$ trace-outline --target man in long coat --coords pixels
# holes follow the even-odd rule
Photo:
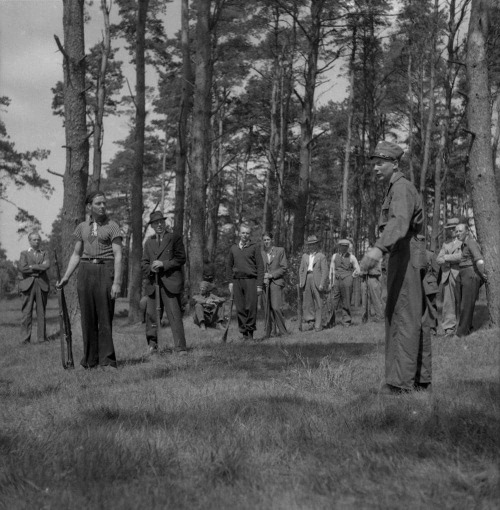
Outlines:
[[[37,336],[38,342],[47,341],[45,312],[49,287],[49,280],[47,275],[47,271],[50,266],[48,253],[40,249],[41,239],[40,235],[36,232],[31,232],[28,237],[30,247],[28,250],[21,252],[18,268],[22,276],[22,280],[19,283],[19,289],[22,294],[22,318],[21,327],[22,343],[27,344],[31,341],[32,319],[33,307],[36,302],[37,326]]]
[[[146,278],[145,293],[148,297],[146,312],[146,336],[149,352],[152,354],[158,351],[158,330],[162,324],[157,324],[156,315],[155,285],[157,274],[160,292],[160,318],[165,310],[171,329],[174,342],[174,351],[183,354],[187,351],[186,342],[182,318],[181,301],[181,295],[184,284],[182,268],[186,261],[185,249],[182,238],[179,234],[167,232],[165,218],[160,211],[156,211],[151,214],[149,223],[156,233],[149,237],[144,246],[141,265],[143,273]]]
[[[379,220],[379,237],[375,244],[362,259],[360,270],[367,271],[379,263],[385,253],[389,254],[387,269],[386,340],[385,373],[386,384],[380,391],[385,394],[393,394],[411,390],[428,388],[431,382],[431,341],[429,324],[423,318],[425,311],[425,299],[423,293],[423,281],[426,265],[425,240],[417,238],[423,226],[423,214],[421,198],[415,187],[398,169],[403,150],[395,143],[382,141],[378,143],[372,158],[377,177],[388,187]]]

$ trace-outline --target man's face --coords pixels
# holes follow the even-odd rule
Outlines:
[[[376,157],[372,159],[372,163],[377,177],[379,181],[384,182],[388,182],[391,178],[397,168],[397,164],[393,161],[391,161]]]
[[[95,196],[90,205],[90,207],[91,213],[94,218],[101,218],[105,216],[106,214],[106,200],[104,196],[102,195],[99,195]]]
[[[462,224],[458,224],[455,230],[455,235],[457,239],[463,242],[465,240],[468,231],[466,225]]]
[[[165,219],[159,219],[152,222],[151,225],[157,235],[162,235],[166,229],[166,224]]]
[[[446,228],[445,230],[445,234],[446,240],[451,241],[455,239],[456,237],[456,227],[454,228]]]
[[[34,250],[38,250],[40,246],[41,242],[41,238],[38,234],[34,234],[30,236],[29,237],[29,241],[30,245]]]
[[[315,253],[317,250],[318,243],[317,245],[317,243],[307,244],[307,250],[309,254]]]
[[[250,229],[246,227],[242,227],[239,234],[240,240],[243,244],[246,244],[250,239]]]
[[[263,238],[263,242],[265,250],[269,250],[272,246],[272,239],[268,236],[264,236]]]
[[[348,250],[348,246],[346,245],[339,245],[339,250],[342,255],[346,253]]]

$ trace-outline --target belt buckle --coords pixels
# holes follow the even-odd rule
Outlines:
[[[96,264],[100,263],[99,262],[99,259],[95,258],[93,258],[92,260],[91,258],[91,263]]]

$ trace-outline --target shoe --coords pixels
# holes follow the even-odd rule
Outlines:
[[[393,396],[402,394],[410,392],[412,390],[400,388],[392,385],[386,384],[380,388],[379,393],[382,395],[389,395]]]
[[[20,343],[23,345],[27,345],[31,344],[30,340],[25,340]]]
[[[206,326],[204,321],[201,321],[200,324],[200,328],[202,331],[206,331]]]
[[[352,323],[347,323],[343,324],[344,327],[347,328],[352,326]]]
[[[174,352],[180,356],[187,356],[187,350],[178,350],[180,351],[176,351]]]
[[[320,332],[324,329],[321,327],[319,328],[314,328],[314,331],[316,332]]]
[[[414,390],[417,391],[432,391],[432,383],[428,382],[430,383],[414,383]]]
[[[454,330],[452,329],[447,329],[445,332],[444,336],[447,337],[453,337],[454,335]]]

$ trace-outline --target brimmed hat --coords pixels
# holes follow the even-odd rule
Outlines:
[[[339,245],[344,246],[350,246],[350,241],[346,239],[341,239],[338,243]]]
[[[445,228],[455,228],[459,223],[459,219],[457,218],[450,218],[447,222],[445,226]]]
[[[163,219],[167,219],[166,218],[161,211],[154,211],[154,212],[150,214],[150,218],[148,224],[150,224],[155,221]]]
[[[316,235],[310,235],[307,237],[306,244],[314,244],[319,242],[318,237],[317,239]]]
[[[211,282],[206,281],[202,281],[199,286],[200,290],[201,291],[205,290],[209,291],[213,290],[214,286]]]
[[[377,145],[373,153],[370,157],[370,159],[377,158],[393,161],[399,160],[405,151],[398,145],[392,142],[384,141],[380,141]]]

